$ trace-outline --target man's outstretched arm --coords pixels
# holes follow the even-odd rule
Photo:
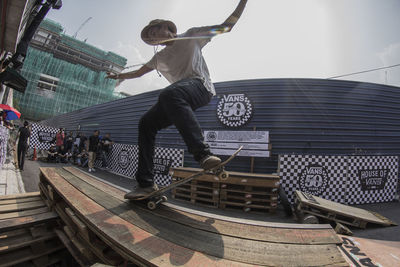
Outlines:
[[[209,38],[222,33],[230,32],[231,30],[239,19],[242,14],[247,2],[247,0],[240,0],[240,1],[233,13],[221,24],[209,26],[205,26],[197,28],[195,28],[196,30],[192,35],[192,36],[203,37],[207,37]]]
[[[113,74],[109,73],[107,76],[107,78],[124,80],[125,79],[131,79],[140,77],[154,69],[150,68],[145,65],[142,66],[142,67],[137,70],[136,70],[129,72],[117,74]]]
[[[247,1],[248,0],[240,0],[239,4],[238,5],[232,14],[223,22],[221,26],[223,26],[229,28],[227,31],[230,31],[234,26],[237,22],[241,16],[246,5]]]

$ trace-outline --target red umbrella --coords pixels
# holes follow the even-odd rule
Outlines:
[[[4,104],[0,104],[0,108],[3,109],[6,114],[7,114],[6,119],[7,120],[15,120],[20,118],[21,114],[19,111],[9,106]]]

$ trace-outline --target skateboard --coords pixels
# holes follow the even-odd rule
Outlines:
[[[167,197],[162,194],[176,187],[184,184],[204,174],[210,173],[213,174],[223,181],[229,178],[229,173],[225,171],[224,166],[236,157],[241,150],[242,150],[243,146],[240,146],[228,159],[222,162],[216,166],[209,169],[202,170],[191,175],[185,178],[160,189],[149,194],[148,195],[132,199],[129,201],[143,201],[147,200],[147,209],[153,210],[161,203],[167,201]]]

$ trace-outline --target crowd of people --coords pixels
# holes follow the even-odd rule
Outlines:
[[[95,170],[94,165],[96,158],[100,158],[102,162],[102,168],[109,169],[109,158],[113,142],[108,132],[105,136],[100,136],[100,131],[95,130],[91,136],[87,138],[84,133],[79,132],[75,137],[72,132],[65,134],[65,129],[60,128],[55,137],[55,143],[49,148],[48,152],[47,161],[57,163],[71,163],[83,167],[88,167],[89,172],[94,172]]]

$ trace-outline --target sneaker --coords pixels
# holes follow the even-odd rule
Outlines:
[[[204,170],[208,170],[211,169],[221,163],[221,159],[219,157],[212,155],[208,155],[204,157],[200,160],[200,165]]]
[[[144,187],[137,186],[133,191],[129,192],[126,194],[124,196],[125,199],[133,199],[145,196],[155,191],[158,191],[159,189],[157,185],[156,184],[152,185],[154,186]]]
[[[92,172],[92,170],[93,169],[89,168],[88,172]]]

